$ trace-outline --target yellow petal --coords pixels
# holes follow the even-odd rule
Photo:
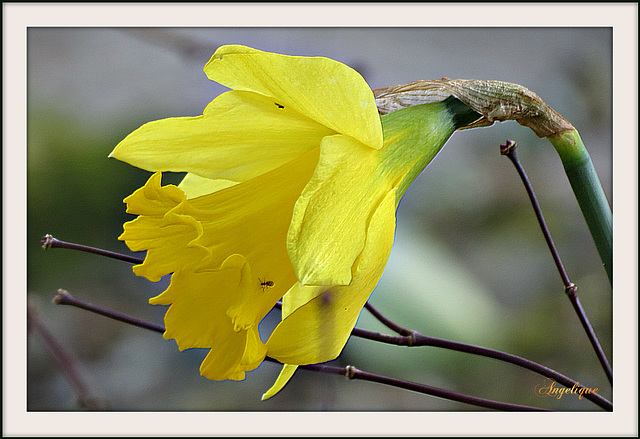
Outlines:
[[[110,156],[149,171],[189,172],[211,179],[225,179],[235,181],[244,181],[283,165],[319,145],[322,138],[335,132],[288,108],[279,108],[273,98],[250,92],[234,91],[222,94],[208,106],[202,116],[165,119],[147,123],[129,135],[118,144]]]
[[[227,314],[228,308],[238,294],[242,294],[244,289],[251,288],[252,278],[250,267],[244,257],[236,254],[228,257],[219,269],[202,268],[181,270],[173,274],[169,288],[157,297],[150,299],[150,303],[156,305],[171,305],[164,316],[166,329],[164,335],[166,339],[175,339],[180,350],[191,348],[211,348],[201,367],[201,373],[208,378],[216,380],[233,379],[243,379],[245,370],[257,367],[256,356],[262,354],[263,360],[266,349],[256,334],[259,321],[240,329]]]
[[[353,137],[371,148],[380,149],[383,143],[380,119],[372,92],[360,74],[346,65],[327,58],[291,56],[265,52],[239,45],[221,46],[203,69],[209,78],[229,88],[259,93],[274,99],[286,109],[291,109],[339,133]]]
[[[134,266],[133,271],[139,276],[143,276],[154,282],[159,281],[161,277],[182,268],[196,265],[211,254],[210,250],[195,241],[204,233],[201,222],[193,216],[192,207],[186,200],[185,194],[173,185],[161,186],[161,173],[154,173],[144,186],[125,199],[127,206],[127,212],[140,215],[136,219],[124,224],[124,232],[120,237],[132,251],[148,250],[143,264]]]
[[[392,189],[386,196],[375,212],[368,227],[364,249],[354,265],[352,285],[326,287],[322,293],[288,315],[276,328],[267,342],[268,355],[285,364],[310,364],[328,361],[337,357],[346,343],[364,305],[383,274],[392,247],[395,228],[395,209],[396,189]]]
[[[322,286],[303,286],[298,282],[282,297],[282,319],[286,318],[286,317],[300,307],[321,294],[326,288]]]
[[[234,185],[239,183],[238,182],[224,179],[215,179],[215,180],[202,177],[192,173],[188,173],[177,187],[186,194],[187,199],[191,199],[210,194]]]
[[[256,325],[247,330],[247,335],[245,351],[240,366],[243,370],[248,371],[256,369],[264,361],[266,354],[266,345],[261,341],[258,329],[258,325]]]
[[[266,346],[260,341],[257,328],[253,326],[250,330],[235,334],[243,334],[246,343],[242,345],[242,337],[237,337],[238,344],[232,344],[234,340],[230,337],[225,345],[220,344],[213,347],[201,365],[200,372],[203,376],[213,380],[224,380],[226,379],[239,381],[245,379],[245,372],[254,370],[261,364],[265,357],[266,353]],[[244,345],[244,353],[239,365],[236,360],[237,356],[233,355],[240,350]]]
[[[155,217],[162,217],[170,210],[185,200],[185,194],[174,186],[168,186],[161,188],[162,173],[158,172],[152,175],[144,186],[136,191],[124,200],[127,205],[127,213],[138,215],[143,215]]]
[[[299,281],[304,285],[348,285],[351,281],[351,269],[355,260],[361,252],[365,242],[367,226],[371,218],[371,214],[391,187],[392,182],[378,174],[381,151],[375,151],[346,136],[338,135],[324,138],[322,142],[320,159],[314,175],[297,201],[287,239],[288,251]]]
[[[201,375],[209,379],[218,381],[227,380],[235,380],[237,381],[245,379],[245,371],[240,366],[241,359],[243,355],[246,343],[246,331],[231,333],[227,334],[225,338],[221,338],[219,343],[212,347],[200,366],[200,371]]]
[[[141,216],[125,225],[125,231],[121,237],[131,249],[148,251],[144,263],[134,268],[135,273],[156,281],[163,275],[196,266],[205,258],[209,258],[211,268],[218,268],[229,254],[241,254],[249,261],[253,274],[252,287],[235,296],[234,302],[230,304],[229,315],[233,317],[240,327],[245,327],[256,319],[264,317],[275,303],[297,281],[286,248],[286,238],[294,205],[302,189],[310,178],[317,163],[319,150],[315,149],[277,169],[250,180],[216,192],[212,194],[178,202],[174,195],[175,186],[160,186],[160,180],[156,175],[146,184],[154,186],[147,191],[143,190],[138,193],[151,193],[154,197],[150,202],[161,205],[168,209],[164,216]],[[136,197],[137,209],[145,210],[144,202]],[[167,199],[161,198],[166,190]]]
[[[262,401],[266,400],[272,397],[280,391],[286,385],[293,375],[296,370],[298,366],[296,365],[289,365],[285,364],[282,369],[276,381],[272,387],[268,391],[262,395]]]

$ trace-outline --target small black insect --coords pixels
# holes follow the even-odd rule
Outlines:
[[[259,278],[258,278],[261,287],[264,293],[265,290],[274,286],[274,282],[269,280],[264,280],[264,281]]]
[[[283,109],[284,109],[284,106],[276,102],[275,104],[278,108]]]

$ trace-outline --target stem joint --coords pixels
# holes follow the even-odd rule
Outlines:
[[[349,365],[345,367],[345,376],[349,379],[354,379],[358,370],[356,367]]]
[[[577,287],[575,284],[571,283],[566,286],[565,291],[566,294],[571,297],[571,296],[575,296],[577,292]]]

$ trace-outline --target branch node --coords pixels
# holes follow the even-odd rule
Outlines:
[[[70,300],[73,299],[72,295],[65,290],[61,289],[59,289],[57,294],[52,300],[54,304],[59,305],[63,305],[69,303]]]
[[[575,296],[575,295],[577,292],[577,287],[575,284],[571,283],[565,287],[565,293],[569,296]]]
[[[506,140],[506,142],[504,145],[500,145],[500,153],[503,155],[507,155],[507,156],[512,153],[516,149],[517,145],[515,141],[510,140]]]
[[[353,379],[358,371],[358,369],[353,366],[348,365],[345,369],[345,376],[349,379]]]
[[[47,234],[42,238],[41,243],[43,248],[52,248],[54,244],[55,241],[57,241],[52,235],[48,234]]]

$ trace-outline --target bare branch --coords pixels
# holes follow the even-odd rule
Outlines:
[[[536,217],[562,280],[565,287],[565,291],[592,345],[610,383],[612,383],[613,378],[612,373],[612,369],[594,330],[590,323],[577,295],[577,288],[570,280],[564,267],[545,221],[540,207],[530,182],[517,156],[516,149],[517,145],[515,141],[507,140],[506,144],[500,146],[501,154],[507,156],[516,169],[524,185],[534,210]]]

